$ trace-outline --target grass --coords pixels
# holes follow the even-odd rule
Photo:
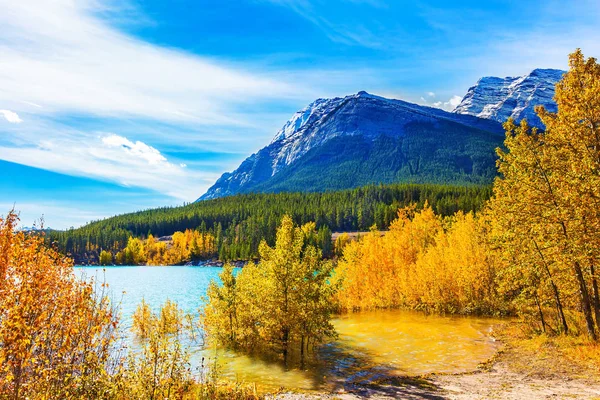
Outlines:
[[[257,391],[256,385],[246,384],[224,381],[215,382],[211,381],[201,384],[197,384],[194,388],[192,398],[198,400],[261,400],[265,398],[265,396]]]

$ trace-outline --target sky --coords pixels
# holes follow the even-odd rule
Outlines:
[[[595,0],[548,1],[501,1],[267,0],[18,0],[0,0],[0,216],[13,208],[20,212],[22,226],[30,226],[43,217],[45,226],[56,229],[75,227],[104,217],[154,207],[179,205],[196,200],[222,173],[235,169],[244,158],[266,145],[290,116],[317,98],[342,96],[362,91],[451,110],[470,87],[482,76],[519,76],[538,68],[567,68],[567,55],[579,46],[587,56],[600,56],[600,3]]]

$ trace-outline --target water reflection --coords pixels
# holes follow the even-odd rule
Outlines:
[[[241,355],[222,349],[196,347],[193,358],[194,368],[200,367],[204,356],[204,364],[213,363],[216,357],[221,373],[235,381],[254,382],[266,389],[283,387],[307,390],[323,388],[332,389],[338,387],[368,382],[395,375],[419,375],[433,372],[444,373],[454,373],[472,370],[495,353],[498,344],[489,336],[491,328],[498,320],[484,318],[439,316],[398,310],[346,314],[338,317],[333,322],[340,337],[315,349],[301,365],[299,355],[291,355],[287,368],[278,357],[271,355]],[[131,315],[143,297],[156,312],[167,299],[175,300],[184,311],[195,313],[202,305],[209,282],[213,279],[218,279],[219,268],[187,267],[108,267],[105,272],[92,268],[81,268],[88,276],[99,275],[108,282],[113,291],[120,299],[123,318],[123,325],[126,329],[131,326]]]

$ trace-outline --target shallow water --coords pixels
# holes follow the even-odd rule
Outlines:
[[[382,311],[346,314],[338,317],[333,321],[340,338],[320,347],[302,369],[297,365],[287,368],[279,361],[263,357],[252,357],[212,348],[198,349],[194,359],[197,365],[204,356],[206,364],[216,356],[222,373],[236,381],[255,382],[263,387],[272,388],[287,387],[307,390],[333,386],[341,380],[348,384],[371,380],[390,375],[419,375],[432,372],[453,373],[471,370],[494,354],[498,346],[489,335],[490,329],[499,320],[470,317],[450,317],[398,310]],[[131,327],[131,316],[142,297],[155,311],[168,299],[176,301],[182,309],[188,312],[196,312],[202,305],[210,281],[218,278],[220,267],[175,267],[81,267],[77,269],[87,276],[94,276],[107,282],[115,300],[121,303],[122,323],[125,328]]]

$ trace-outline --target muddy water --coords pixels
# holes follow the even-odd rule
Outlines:
[[[497,351],[497,344],[490,335],[491,328],[499,320],[470,317],[447,317],[407,311],[394,310],[357,313],[340,316],[334,322],[339,338],[322,346],[313,353],[303,367],[296,361],[286,368],[277,360],[237,355],[230,352],[217,352],[222,372],[234,380],[257,383],[266,388],[296,388],[305,390],[331,388],[340,385],[346,386],[357,383],[366,383],[394,375],[420,375],[433,372],[444,373],[466,372],[475,369],[479,363],[486,361]],[[206,359],[214,357],[215,349],[202,351]]]
[[[480,363],[492,356],[497,349],[497,345],[489,335],[490,329],[498,320],[469,317],[450,317],[395,310],[356,313],[340,316],[333,321],[340,338],[325,344],[315,350],[302,366],[298,360],[291,360],[286,368],[280,360],[264,356],[246,356],[212,348],[197,349],[193,357],[194,369],[198,370],[204,356],[204,364],[214,363],[215,355],[221,372],[232,379],[247,382],[255,382],[260,386],[269,389],[282,387],[308,390],[334,387],[342,382],[346,385],[354,383],[367,382],[391,375],[419,375],[432,372],[452,373],[472,370]],[[219,268],[187,267],[107,267],[104,271],[93,268],[81,268],[81,272],[88,276],[95,276],[107,282],[119,301],[122,312],[122,325],[125,329],[131,325],[131,315],[143,297],[155,311],[168,299],[175,300],[186,312],[195,312],[202,307],[202,299],[211,280],[218,279]]]

